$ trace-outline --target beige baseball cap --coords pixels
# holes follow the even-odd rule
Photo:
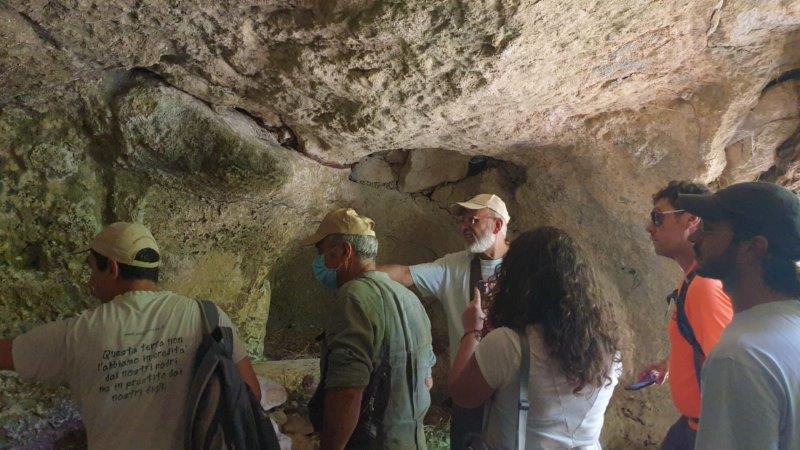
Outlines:
[[[479,194],[464,202],[455,203],[450,206],[451,213],[456,214],[459,208],[463,208],[473,210],[477,210],[487,208],[495,212],[503,219],[506,224],[511,220],[506,206],[502,199],[496,195],[492,194]]]
[[[358,215],[355,210],[348,208],[340,208],[330,212],[324,217],[317,230],[314,234],[301,241],[301,246],[306,246],[315,245],[329,235],[334,234],[365,235],[370,236],[376,236],[374,229],[375,224],[373,220],[367,217]]]
[[[151,262],[139,261],[135,259],[138,252],[147,247],[160,253],[157,243],[147,227],[139,223],[117,222],[104,227],[101,232],[96,235],[91,243],[84,251],[93,250],[99,254],[123,264],[143,268],[154,268],[159,267],[161,261]]]

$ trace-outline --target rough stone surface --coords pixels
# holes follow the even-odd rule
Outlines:
[[[469,173],[468,160],[462,154],[439,149],[424,149],[411,152],[407,161],[401,170],[400,186],[402,191],[408,193],[420,191],[437,186],[446,182],[454,182],[462,179]]]
[[[258,361],[253,363],[254,370],[261,377],[274,381],[288,391],[297,392],[313,392],[313,388],[319,380],[320,363],[318,358],[305,358],[307,359],[264,361]],[[311,382],[307,381],[310,377]]]
[[[130,88],[113,101],[113,111],[125,142],[124,153],[118,157],[125,159],[126,165],[143,172],[156,173],[175,178],[194,191],[223,193],[227,198],[239,194],[267,193],[285,184],[291,172],[291,165],[281,157],[285,151],[276,139],[265,140],[235,129],[226,119],[233,122],[236,117],[221,117],[200,101],[184,93],[155,81]]]
[[[80,448],[85,439],[79,414],[67,397],[65,388],[52,389],[45,386],[26,384],[16,376],[0,378],[1,393],[0,398],[0,420],[2,424],[0,440],[0,448],[55,448],[59,449]]]
[[[72,254],[106,222],[137,219],[151,227],[164,252],[163,284],[183,294],[213,299],[229,312],[252,355],[291,359],[317,356],[315,343],[331,297],[314,283],[308,266],[313,252],[296,246],[330,208],[349,205],[377,220],[382,262],[419,263],[463,247],[445,207],[450,203],[486,191],[502,193],[510,208],[512,234],[544,223],[564,227],[586,248],[635,345],[625,367],[633,369],[665,354],[662,313],[664,294],[672,289],[679,274],[672,263],[654,256],[643,227],[651,193],[672,178],[692,179],[718,186],[759,177],[800,189],[800,117],[797,110],[800,73],[800,3],[792,0],[604,1],[316,1],[95,1],[7,0],[0,3],[0,175],[0,325],[3,336],[13,336],[43,322],[65,317],[96,304],[87,294],[84,256]],[[675,414],[665,387],[634,393],[618,391],[609,409],[604,435],[605,448],[640,448],[656,446]],[[3,396],[0,418],[6,446],[28,446],[43,422],[60,434],[70,409],[39,389],[19,384],[19,395]],[[427,300],[441,361],[446,361],[446,334],[439,304]],[[435,373],[438,396],[448,367],[439,363]],[[488,157],[482,165],[465,164],[474,156]],[[18,380],[2,375],[4,385]]]
[[[269,410],[277,407],[285,403],[288,397],[288,392],[283,386],[267,378],[259,376],[258,379],[259,384],[262,395],[261,401],[261,405],[264,410]]]
[[[313,427],[306,417],[301,416],[296,414],[292,414],[287,416],[287,422],[282,426],[282,431],[288,434],[295,434],[308,435],[313,433],[314,431]]]
[[[727,147],[725,151],[728,164],[720,179],[723,184],[752,180],[775,165],[777,158],[776,149],[800,129],[800,82],[793,80],[774,85],[766,89],[757,103],[744,120],[734,137],[740,139]]]
[[[397,175],[388,161],[377,155],[371,155],[357,162],[351,171],[350,180],[360,182],[383,184],[393,183],[397,181]]]

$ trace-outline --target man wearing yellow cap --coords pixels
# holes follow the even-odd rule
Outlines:
[[[386,272],[394,280],[405,286],[416,286],[424,296],[433,296],[441,301],[447,318],[451,359],[451,365],[463,337],[471,333],[481,333],[485,330],[463,330],[462,315],[470,302],[472,290],[482,281],[491,284],[494,275],[508,249],[506,237],[510,216],[503,200],[493,194],[479,194],[465,202],[455,203],[449,207],[456,220],[457,226],[466,243],[466,250],[446,255],[432,262],[410,266],[398,265],[379,265],[378,270]],[[451,449],[464,449],[470,435],[482,433],[483,407],[468,409],[454,405],[450,431]]]
[[[318,253],[312,264],[315,277],[324,287],[338,290],[325,329],[321,358],[321,379],[319,387],[309,406],[312,419],[321,435],[321,446],[324,450],[349,448],[426,449],[423,420],[430,404],[429,385],[432,366],[435,362],[429,320],[417,297],[410,291],[375,269],[378,241],[375,234],[373,221],[345,207],[327,214],[314,234],[302,241],[302,245],[314,245]]]
[[[184,427],[187,399],[195,354],[201,341],[203,328],[200,308],[196,301],[158,288],[160,258],[158,246],[149,230],[141,224],[118,222],[105,227],[94,239],[88,249],[87,261],[91,271],[89,283],[92,293],[104,304],[68,319],[43,324],[12,340],[0,340],[0,370],[16,370],[23,378],[68,386],[81,414],[87,433],[89,448],[142,449],[178,449],[184,446]],[[241,376],[260,399],[260,393],[257,378],[229,317],[219,310],[219,325],[234,329],[233,360]]]

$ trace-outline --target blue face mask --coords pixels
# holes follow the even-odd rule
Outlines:
[[[312,267],[315,277],[322,285],[324,287],[328,289],[337,289],[337,269],[328,268],[325,264],[324,259],[324,254],[318,254],[312,262]]]

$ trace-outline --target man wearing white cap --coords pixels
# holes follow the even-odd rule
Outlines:
[[[201,342],[203,325],[200,307],[196,301],[158,288],[160,258],[158,246],[149,230],[141,224],[119,222],[106,226],[89,245],[87,262],[91,270],[89,282],[92,294],[104,303],[71,318],[41,325],[14,339],[0,341],[0,370],[16,370],[22,378],[68,386],[86,427],[89,448],[141,449],[175,449],[184,447],[184,427],[187,399],[196,350]],[[219,310],[219,324],[234,330],[233,355],[239,373],[257,397],[261,396],[256,375],[228,316]]]
[[[452,362],[462,338],[471,333],[479,333],[484,330],[463,330],[462,315],[470,301],[472,290],[482,281],[491,283],[496,270],[508,250],[508,244],[506,240],[507,228],[510,217],[504,201],[494,194],[479,194],[467,201],[451,205],[450,211],[455,216],[459,231],[465,240],[468,248],[464,251],[448,254],[432,262],[410,266],[396,265],[379,265],[378,270],[387,272],[391,278],[406,286],[415,285],[423,295],[436,297],[442,302],[448,323],[449,342]],[[451,421],[451,449],[463,449],[470,434],[480,434],[482,426],[483,407],[468,409],[453,405],[453,417]]]
[[[315,277],[324,287],[337,290],[335,303],[331,307],[322,345],[320,384],[309,406],[311,419],[321,436],[321,448],[326,450],[383,448],[397,450],[426,449],[423,420],[430,404],[429,379],[435,359],[433,351],[429,320],[420,302],[411,291],[390,279],[386,274],[375,270],[375,258],[379,249],[373,221],[348,208],[340,208],[327,214],[314,234],[303,240],[300,244],[317,247],[317,255],[311,264]]]

